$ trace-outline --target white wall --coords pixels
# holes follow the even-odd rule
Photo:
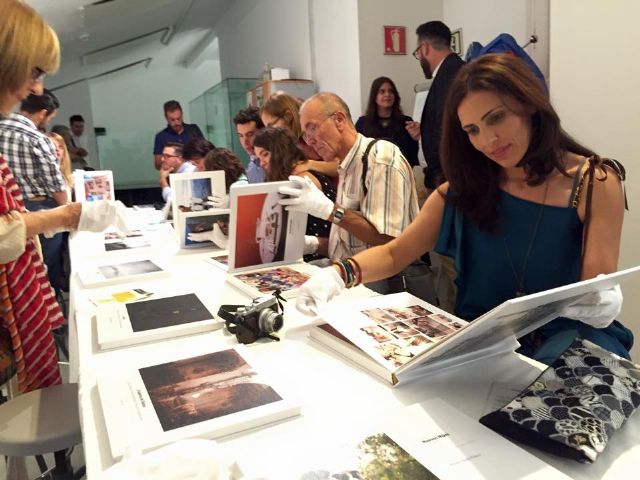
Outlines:
[[[215,28],[218,35],[222,78],[260,78],[265,61],[272,66],[288,68],[292,78],[311,79],[310,45],[308,14],[308,5],[306,1],[272,0],[235,0],[229,9],[217,22]]]
[[[355,121],[361,109],[360,61],[359,52],[360,46],[358,33],[360,26],[358,19],[358,2],[354,0],[310,0],[310,6],[311,16],[309,20],[311,26],[312,62],[314,75],[319,91],[330,91],[339,95],[347,104]]]
[[[406,0],[391,4],[385,0],[358,0],[360,52],[361,98],[362,112],[366,109],[371,84],[374,79],[380,76],[388,76],[395,82],[402,100],[402,106],[405,113],[411,117],[415,98],[414,86],[425,81],[423,73],[418,62],[412,55],[416,42],[415,30],[422,23],[434,20],[443,20],[443,0]],[[383,29],[384,25],[406,26],[406,33],[407,55],[384,55],[383,50],[384,44]]]
[[[551,97],[567,130],[602,155],[618,159],[626,166],[628,179],[626,188],[631,211],[626,213],[619,266],[623,268],[640,264],[640,187],[640,134],[640,94],[638,88],[640,65],[637,61],[637,46],[640,42],[640,31],[636,26],[640,13],[640,2],[633,0],[611,0],[607,2],[596,0],[564,0],[551,2],[550,43],[550,63]],[[623,286],[625,301],[621,319],[636,335],[636,346],[633,352],[636,360],[640,354],[640,280],[629,282]]]
[[[540,39],[537,44],[533,44],[526,48],[527,53],[533,58],[543,73],[547,77],[548,51],[548,0],[485,0],[481,2],[474,0],[447,0],[443,2],[443,20],[452,31],[462,27],[463,57],[470,42],[477,41],[485,45],[501,33],[507,33],[513,36],[520,46],[525,45],[532,33],[536,33]]]
[[[97,169],[100,167],[99,162],[96,141],[94,133],[94,120],[91,96],[91,89],[88,81],[84,81],[69,87],[60,89],[54,92],[60,102],[61,106],[56,117],[48,127],[59,124],[69,126],[69,116],[76,114],[81,114],[85,121],[85,134],[87,139],[88,161],[89,165]]]
[[[158,41],[149,42],[119,58],[97,65],[85,67],[80,64],[79,59],[68,59],[61,67],[59,75],[53,77],[54,86],[84,78],[89,79],[54,92],[60,96],[65,121],[69,113],[81,113],[87,121],[86,130],[92,134],[94,126],[106,128],[107,135],[96,139],[101,162],[101,168],[113,170],[116,189],[138,186],[157,186],[159,177],[153,165],[153,142],[155,133],[166,127],[162,107],[164,102],[171,99],[179,100],[183,107],[185,121],[189,122],[189,102],[220,81],[220,62],[213,58],[216,52],[205,48],[205,58],[195,62],[192,68],[185,68],[183,61],[203,40],[211,35],[210,31],[201,29],[177,33],[168,45],[163,45]],[[90,78],[102,73],[148,57],[153,58],[147,69],[140,65],[95,78]],[[90,152],[92,161],[97,158],[96,152]]]

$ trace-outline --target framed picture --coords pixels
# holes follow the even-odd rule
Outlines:
[[[457,54],[461,56],[463,52],[462,35],[462,29],[460,28],[452,32],[452,34],[451,49]]]

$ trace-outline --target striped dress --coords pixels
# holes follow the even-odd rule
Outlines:
[[[52,330],[61,326],[64,319],[49,283],[45,269],[32,238],[27,238],[24,252],[13,261],[0,265],[0,315],[3,327],[9,331],[16,362],[19,392],[23,393],[56,384],[61,382]],[[25,212],[21,194],[13,176],[4,159],[0,155],[0,215],[5,215],[12,211]]]

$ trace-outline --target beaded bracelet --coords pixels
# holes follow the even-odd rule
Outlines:
[[[361,267],[357,261],[352,257],[348,257],[347,260],[352,266],[355,273],[355,277],[356,277],[355,281],[354,286],[356,286],[362,283],[362,272]]]

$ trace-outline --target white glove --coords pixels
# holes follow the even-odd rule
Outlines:
[[[80,213],[80,220],[78,223],[78,231],[99,232],[112,225],[116,224],[116,220],[120,214],[117,227],[122,227],[125,234],[129,229],[127,228],[126,221],[124,217],[126,209],[122,203],[109,200],[97,200],[92,202],[86,202],[82,204],[82,210]]]
[[[309,235],[304,235],[304,243],[303,254],[305,255],[309,254],[313,254],[317,252],[319,245],[319,241],[318,237]]]
[[[562,310],[561,316],[583,322],[596,328],[605,328],[611,324],[621,312],[623,299],[620,287],[616,286],[605,290],[588,294],[582,297]]]
[[[279,201],[280,205],[287,206],[287,210],[293,212],[303,212],[324,220],[328,220],[333,212],[334,204],[321,190],[317,188],[309,178],[296,176],[289,176],[289,180],[293,185],[278,188],[280,193],[291,197]]]
[[[207,196],[208,200],[206,203],[213,208],[217,208],[224,209],[229,207],[229,195],[226,194],[222,195],[217,195]]]
[[[187,238],[191,241],[198,242],[211,241],[219,247],[223,249],[227,249],[228,239],[224,234],[218,224],[214,224],[212,230],[203,232],[195,233],[193,232],[188,234]]]
[[[319,270],[313,274],[309,280],[303,284],[299,291],[296,304],[297,309],[304,314],[311,316],[317,315],[321,306],[326,303],[345,289],[345,284],[341,277],[333,266]]]

